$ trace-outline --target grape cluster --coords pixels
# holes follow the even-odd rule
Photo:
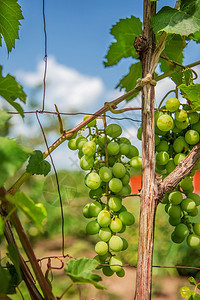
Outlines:
[[[134,224],[135,219],[132,213],[128,212],[122,201],[125,195],[131,194],[131,188],[129,184],[130,176],[130,168],[141,169],[142,165],[142,161],[137,148],[125,137],[120,137],[122,133],[122,128],[117,124],[111,124],[106,126],[102,129],[97,128],[96,120],[92,120],[83,130],[89,129],[89,133],[85,138],[80,131],[78,137],[74,137],[69,140],[68,147],[72,150],[78,150],[78,156],[80,159],[80,167],[84,170],[89,171],[85,177],[85,184],[90,189],[89,194],[91,201],[84,206],[83,211],[84,217],[91,219],[86,226],[86,232],[91,235],[98,234],[100,240],[95,244],[95,250],[97,254],[95,258],[99,263],[105,266],[101,269],[106,276],[110,276],[115,272],[121,278],[125,273],[122,267],[122,262],[120,258],[115,254],[128,248],[128,241],[119,235],[125,231],[126,227]],[[86,119],[87,115],[83,118]]]
[[[176,98],[171,98],[166,101],[166,105],[162,109],[162,111],[155,111],[155,140],[156,162],[156,171],[164,177],[171,173],[181,161],[183,161],[192,148],[199,142],[200,126],[200,116],[198,112],[192,110],[190,106],[186,104],[181,105],[180,101]],[[172,241],[176,243],[182,243],[187,236],[187,244],[192,248],[196,248],[200,246],[200,223],[194,223],[191,218],[197,216],[200,203],[200,196],[193,192],[194,188],[193,183],[193,178],[195,170],[199,168],[199,163],[197,165],[188,176],[181,180],[175,190],[166,195],[162,202],[165,204],[165,210],[169,216],[169,223],[174,226],[174,230],[171,235]],[[141,138],[140,136],[141,128],[138,132],[138,137]]]

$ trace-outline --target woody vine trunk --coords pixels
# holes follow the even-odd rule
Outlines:
[[[143,87],[142,94],[142,155],[143,161],[142,184],[140,203],[140,220],[138,252],[136,283],[135,300],[146,300],[151,299],[152,264],[153,252],[154,228],[154,223],[157,204],[156,198],[157,190],[155,167],[154,136],[154,86],[149,83]],[[155,47],[154,42],[154,35],[150,27],[150,17],[156,13],[156,2],[152,2],[149,0],[144,0],[144,13],[143,22],[144,26],[143,31],[143,38],[147,41],[148,45],[147,50],[141,53],[142,67],[142,77],[144,78],[149,73],[153,52]]]

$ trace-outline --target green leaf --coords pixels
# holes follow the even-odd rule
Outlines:
[[[21,275],[19,278],[18,272],[16,270],[15,266],[11,264],[8,262],[6,265],[10,274],[11,278],[9,282],[9,284],[7,288],[6,294],[15,294],[16,292],[16,287],[19,285],[22,280]]]
[[[18,252],[14,244],[9,244],[7,247],[8,252],[7,255],[9,257],[13,264],[15,269],[16,274],[17,272],[18,281],[20,282],[22,279],[20,267],[20,261]],[[17,286],[19,284],[18,282]]]
[[[182,64],[183,60],[183,51],[186,45],[185,39],[178,35],[174,35],[172,36],[168,36],[167,40],[166,41],[165,49],[163,52],[162,56],[165,56],[171,60],[172,60],[180,64]],[[161,71],[165,73],[166,72],[172,69],[176,69],[176,65],[162,58],[160,58],[160,65]]]
[[[189,299],[191,296],[193,292],[191,291],[189,287],[183,286],[185,287],[181,287],[179,291],[182,297],[186,298],[184,299]]]
[[[10,139],[7,137],[0,137],[0,162],[1,160],[0,169],[0,186],[2,186],[7,179],[15,174],[15,173],[22,165],[26,160],[30,154],[32,152],[31,151],[17,144],[15,140],[14,139]]]
[[[46,222],[46,217],[47,215],[46,210],[42,203],[34,203],[34,201],[29,197],[25,194],[21,192],[17,192],[14,197],[9,196],[7,195],[9,201],[11,201],[15,206],[21,210],[37,225],[41,232],[43,232],[43,227],[45,220]]]
[[[105,58],[108,60],[104,62],[105,67],[110,66],[117,64],[122,58],[130,57],[137,58],[139,57],[134,47],[134,42],[136,37],[142,34],[142,23],[139,18],[137,18],[133,16],[131,16],[131,18],[122,19],[114,25],[111,29],[111,33],[114,37],[116,40],[116,42],[112,43]]]
[[[194,296],[193,294],[193,300],[200,300],[200,295],[199,294],[195,294]]]
[[[4,110],[0,110],[0,129],[3,128],[6,123],[11,117],[11,115],[5,111]]]
[[[181,70],[177,72],[175,72],[170,76],[173,81],[174,81],[177,86],[178,86],[182,84],[183,84],[187,86],[193,84],[193,74],[191,69],[184,69],[182,70]]]
[[[3,235],[4,231],[4,222],[1,216],[0,217],[0,237]]]
[[[47,161],[43,160],[43,155],[41,151],[37,150],[35,150],[33,154],[31,156],[29,160],[29,162],[27,166],[26,171],[28,173],[40,175],[44,175],[45,176],[50,172],[51,168],[51,166]]]
[[[21,25],[19,21],[21,19],[23,19],[23,17],[20,5],[17,2],[17,0],[0,0],[0,41],[1,39],[2,35],[6,44],[8,53],[13,49],[11,48],[15,48],[15,39],[19,39],[18,30],[19,32],[19,25]]]
[[[101,277],[91,272],[93,270],[98,266],[98,262],[96,260],[88,258],[81,258],[79,259],[70,259],[65,270],[66,273],[71,279],[75,284],[91,284],[95,286],[96,288],[100,289],[104,289],[105,287],[97,282],[102,280]]]
[[[185,84],[181,84],[181,85],[177,87],[179,87],[184,98],[188,99],[189,100],[191,105],[192,105],[193,109],[200,111],[200,84],[194,84],[187,86]]]
[[[0,288],[0,294],[3,293],[1,294],[6,294],[8,286],[9,286],[9,284],[11,277],[9,271],[7,269],[3,268],[0,265],[0,283],[1,281]]]
[[[188,278],[189,283],[193,285],[196,285],[196,279],[195,281],[194,276],[193,278],[192,276]]]
[[[120,88],[120,90],[125,89],[126,91],[127,92],[134,88],[135,87],[137,83],[137,79],[142,77],[142,69],[141,62],[139,62],[132,65],[131,65],[129,73],[122,78],[116,87],[116,88]],[[130,100],[138,94],[138,93],[135,94],[126,99],[128,101]]]
[[[200,0],[181,0],[181,6],[179,10],[166,6],[162,7],[160,11],[156,15],[151,18],[151,25],[155,33],[163,31],[170,34],[179,34],[185,36],[192,34],[200,30]]]
[[[26,95],[23,90],[23,88],[15,79],[15,77],[14,77],[9,74],[6,75],[6,77],[3,77],[2,74],[2,66],[0,66],[0,96],[4,98],[7,102],[15,108],[22,117],[23,117],[23,110],[21,106],[16,102],[15,101],[17,98],[23,102],[24,103],[26,103]]]

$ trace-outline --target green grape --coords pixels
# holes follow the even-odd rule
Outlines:
[[[172,128],[173,130],[174,124],[173,118],[170,115],[166,114],[162,114],[164,115],[161,115],[158,119],[156,124],[159,130],[160,129],[162,131],[170,131]]]
[[[98,241],[100,242],[97,242],[95,246],[95,250],[98,255],[105,255],[108,251],[108,245],[107,243],[103,241]]]
[[[195,209],[188,213],[189,216],[193,217],[198,215],[198,209],[196,206]]]
[[[120,198],[113,196],[109,198],[108,204],[109,208],[115,212],[120,210],[122,206],[122,202]]]
[[[198,123],[199,119],[199,115],[198,112],[193,112],[188,114],[189,121],[191,125],[194,124]]]
[[[93,217],[97,217],[98,215],[102,210],[102,205],[97,201],[93,202],[90,204],[89,210],[89,214]]]
[[[77,150],[76,139],[74,138],[75,139],[70,139],[68,143],[68,148],[72,150]]]
[[[179,185],[180,185],[180,186],[183,190],[185,192],[188,194],[188,193],[193,192],[194,187],[193,186],[193,178],[189,176],[186,177],[181,180],[181,181]]]
[[[174,162],[176,166],[177,165],[186,158],[186,155],[183,153],[177,153],[174,158]]]
[[[173,129],[172,128],[173,133],[176,133],[177,134],[181,132],[183,130],[177,127],[175,125]]]
[[[76,145],[77,149],[81,150],[83,146],[87,141],[88,140],[84,137],[82,136],[78,136],[80,137],[76,138]]]
[[[124,195],[129,195],[131,192],[131,188],[129,184],[128,184],[124,186],[123,186],[121,190],[115,194],[123,196]]]
[[[175,126],[180,129],[182,130],[187,128],[189,124],[189,119],[188,118],[184,121],[180,122],[176,120],[175,121]]]
[[[105,148],[105,141],[106,137],[104,136],[99,136],[97,139],[97,143],[101,148]],[[107,145],[110,141],[110,140],[107,136]]]
[[[117,233],[121,233],[125,232],[126,228],[126,227],[123,223],[122,225],[122,229]]]
[[[179,224],[175,227],[174,234],[179,237],[185,237],[187,236],[189,232],[188,228],[185,224],[181,223]]]
[[[100,187],[101,183],[101,181],[100,177],[97,173],[93,172],[89,173],[86,177],[86,178],[85,182],[88,187],[92,190],[95,190]]]
[[[121,126],[120,126],[117,124],[111,124],[107,126],[105,130],[105,133],[109,136],[113,138],[116,138],[120,136],[122,132],[122,130]]]
[[[196,203],[191,199],[190,198],[187,198],[183,199],[183,200],[181,204],[182,209],[187,212],[188,212],[188,213],[193,211],[196,207]]]
[[[110,259],[109,263],[110,265],[110,267],[113,272],[117,272],[121,271],[122,267],[120,266],[122,266],[122,262],[118,257],[114,256],[113,255]]]
[[[115,163],[113,166],[112,171],[114,176],[118,178],[120,178],[124,177],[126,173],[126,169],[124,165],[121,163]]]
[[[100,227],[100,226],[97,221],[98,220],[92,220],[94,221],[90,221],[86,226],[86,231],[89,235],[93,235],[99,233]]]
[[[120,211],[119,218],[122,222],[124,225],[129,226],[134,224],[135,220],[135,219],[132,213],[126,211],[122,211],[121,213]]]
[[[182,236],[181,237],[176,235],[174,232],[172,232],[171,237],[171,238],[174,243],[178,243],[179,244],[183,242],[185,238],[186,237]]]
[[[109,166],[111,167],[115,164],[116,160],[116,158],[112,156],[109,156],[108,161]]]
[[[96,119],[93,120],[86,125],[88,127],[95,127],[96,125]],[[85,115],[83,118],[83,120],[85,120],[91,116],[92,115]]]
[[[130,159],[139,155],[139,151],[138,151],[137,147],[136,147],[133,145],[129,145],[129,153],[125,156]]]
[[[113,275],[114,273],[109,266],[104,266],[102,270],[102,271],[105,276],[109,276],[108,277]]]
[[[116,193],[120,191],[121,190],[123,185],[122,184],[121,180],[117,178],[112,178],[109,182],[109,188],[112,192]]]
[[[105,242],[109,241],[109,239],[110,239],[112,235],[111,230],[107,227],[103,228],[102,227],[99,231],[99,235],[100,239],[104,241]]]
[[[127,185],[129,183],[130,179],[130,175],[126,173],[121,179],[121,180],[123,184],[123,185]]]
[[[103,193],[103,190],[100,186],[99,188],[94,190],[90,190],[89,195],[90,198],[93,199],[100,199],[102,197]]]
[[[116,275],[119,277],[124,277],[125,275],[125,270],[122,268],[120,271],[116,272]]]
[[[111,217],[110,213],[106,210],[103,210],[98,214],[97,221],[101,227],[108,227],[110,225],[111,221]]]
[[[80,160],[80,167],[84,170],[89,170],[93,167],[94,163],[94,158],[91,156],[87,156],[83,155]]]
[[[168,152],[169,148],[168,142],[165,140],[161,140],[160,142],[156,147],[156,151],[159,152],[163,151]]]
[[[198,194],[190,192],[191,193],[188,193],[187,197],[191,199],[195,202],[196,206],[199,206],[200,204],[200,196]]]
[[[123,242],[123,246],[122,250],[125,251],[128,247],[128,243],[126,239],[125,238],[121,238]]]
[[[200,138],[199,137],[199,133],[195,130],[190,129],[192,130],[188,130],[185,135],[185,139],[188,144],[190,145],[194,145],[198,143]]]
[[[198,236],[195,234],[190,234],[189,236],[188,234],[187,242],[188,246],[192,248],[193,249],[195,249],[199,247],[200,245],[200,240],[199,236]]]
[[[121,143],[119,146],[119,151],[121,155],[128,155],[130,149],[130,145],[129,145],[125,143]]]
[[[136,168],[134,169],[141,170],[142,168],[142,158],[138,156],[134,156],[136,157],[131,158],[130,162],[129,162],[131,167]]]
[[[111,221],[110,226],[110,230],[111,228],[112,232],[116,233],[119,232],[122,228],[122,222],[118,217],[114,217]]]
[[[155,146],[158,146],[161,140],[160,139],[158,135],[156,133],[155,136]]]
[[[157,123],[158,118],[163,115],[165,114],[161,111],[155,111],[154,116],[155,123]]]
[[[89,141],[87,142],[83,145],[82,150],[83,154],[87,156],[93,156],[95,154],[96,150],[96,143],[93,141]]]
[[[164,198],[163,198],[161,203],[164,204],[168,204],[169,203],[168,198],[168,194],[165,194]]]
[[[117,141],[121,144],[124,143],[128,145],[131,145],[131,143],[129,139],[125,137],[121,137],[117,139],[119,140]]]
[[[182,212],[180,206],[176,205],[174,205],[170,204],[168,208],[167,212],[169,215],[170,216],[173,218],[176,218],[174,219],[181,217]]]
[[[183,198],[182,193],[178,191],[174,191],[170,193],[168,197],[170,203],[172,203],[174,205],[178,205],[182,202]]]
[[[113,235],[110,239],[108,243],[109,245],[110,250],[115,251],[113,252],[118,252],[122,250],[123,246],[123,242],[121,238],[119,236]]]
[[[165,167],[167,171],[168,174],[172,172],[176,167],[176,166],[173,159],[169,159],[168,163],[165,165]]]
[[[187,119],[187,115],[188,116],[186,111],[184,110],[179,110],[181,111],[176,111],[175,114],[175,120],[179,122],[183,122]]]
[[[181,223],[181,217],[177,218],[174,218],[170,216],[168,222],[169,220],[170,225],[175,226]]]
[[[84,217],[89,218],[93,217],[90,215],[89,206],[90,208],[90,203],[88,203],[84,206],[83,211],[83,213]]]
[[[191,125],[191,129],[196,130],[199,134],[200,132],[200,122],[196,123]]]
[[[119,152],[119,144],[116,142],[110,142],[107,146],[107,152],[111,155],[117,155]]]
[[[178,136],[180,137],[176,138],[173,144],[174,151],[177,153],[185,152],[189,150],[189,147],[185,140],[186,139],[182,136]]]
[[[79,149],[78,154],[79,159],[81,159],[82,158],[84,154],[83,153],[81,149],[80,151]],[[91,157],[90,156],[90,158],[91,158]]]
[[[199,236],[200,236],[200,223],[194,223],[193,226],[194,233]]]
[[[139,127],[137,132],[137,136],[138,140],[142,140],[142,127]]]
[[[112,177],[112,173],[111,169],[110,169],[107,167],[104,166],[100,168],[99,171],[99,175],[102,181],[106,182],[110,181]]]
[[[163,151],[162,151],[158,153],[157,152],[156,159],[156,163],[157,163],[162,166],[167,164],[169,160],[169,154],[167,152]]]
[[[174,112],[178,110],[180,105],[180,101],[176,98],[172,98],[174,97],[170,98],[167,100],[165,105],[167,110],[171,112]]]

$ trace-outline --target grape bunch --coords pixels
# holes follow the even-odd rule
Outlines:
[[[199,113],[195,111],[187,104],[181,105],[180,101],[176,98],[170,98],[166,101],[166,105],[162,107],[162,111],[155,111],[155,140],[156,162],[156,171],[161,174],[163,178],[172,172],[181,161],[183,161],[189,153],[192,148],[199,142],[200,126]],[[187,243],[189,247],[196,248],[200,246],[200,223],[194,223],[192,218],[198,215],[198,207],[200,204],[200,196],[193,192],[194,188],[193,183],[193,177],[196,169],[200,167],[199,162],[188,176],[181,180],[175,190],[166,195],[162,202],[165,204],[165,210],[169,216],[169,221],[170,225],[174,226],[174,230],[171,235],[172,242],[181,243],[187,238]],[[138,131],[138,137],[141,138],[141,127]]]
[[[131,226],[135,221],[133,214],[127,210],[122,201],[125,196],[131,194],[131,188],[129,184],[130,176],[129,172],[131,167],[140,170],[142,167],[142,161],[137,148],[125,137],[120,137],[122,133],[122,128],[117,124],[110,124],[102,129],[97,128],[96,120],[92,120],[83,130],[84,132],[89,129],[89,133],[86,137],[82,135],[82,130],[77,137],[73,137],[69,140],[68,147],[72,150],[78,150],[78,156],[80,160],[80,166],[84,171],[89,171],[85,177],[85,185],[90,189],[89,193],[90,201],[83,207],[83,214],[85,218],[90,219],[86,227],[86,232],[91,235],[98,235],[99,239],[95,246],[95,250],[97,254],[95,258],[99,263],[104,265],[102,269],[103,273],[107,276],[111,276],[115,273],[120,277],[124,276],[125,272],[122,267],[122,260],[115,254],[128,248],[128,241],[119,235],[125,231],[126,226]],[[86,119],[87,115],[83,118]]]

